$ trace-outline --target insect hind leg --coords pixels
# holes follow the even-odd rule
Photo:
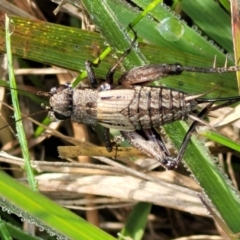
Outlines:
[[[239,101],[239,97],[232,97],[228,98],[225,98],[226,102],[223,103],[216,106],[213,106],[214,103],[220,100],[220,101],[224,101],[223,100],[222,98],[217,99],[211,99],[214,101],[209,102],[209,104],[198,114],[197,118],[201,120],[204,117],[210,112],[230,105],[234,103]],[[198,119],[197,121],[196,119],[191,125],[186,134],[185,135],[180,148],[177,157],[175,158],[176,164],[176,168],[182,160],[184,154],[190,140],[191,136],[196,129],[196,128],[199,123]],[[170,156],[166,155],[165,161],[172,161],[173,158]]]
[[[176,168],[182,160],[184,154],[190,140],[192,133],[195,131],[196,127],[199,123],[196,119],[191,125],[183,140],[179,151],[177,157],[171,156],[165,144],[160,135],[156,133],[155,129],[150,129],[132,132],[126,132],[120,131],[123,136],[129,143],[142,152],[154,158],[160,162],[162,166],[168,170],[172,170]],[[224,107],[232,103],[232,99],[215,107],[211,106],[216,102],[211,102],[196,116],[200,119],[207,115],[211,111]]]
[[[156,131],[152,129],[148,129],[146,130],[127,132],[121,131],[122,136],[133,146],[143,153],[155,159],[160,162],[160,163],[165,169],[169,170],[174,169],[177,167],[177,163],[175,158],[171,156],[170,155],[166,147],[164,142],[162,140],[160,135],[155,133]]]

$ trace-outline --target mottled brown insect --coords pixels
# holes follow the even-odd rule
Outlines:
[[[150,82],[160,78],[172,75],[178,75],[185,71],[216,72],[223,72],[240,70],[238,67],[222,68],[194,68],[184,67],[179,64],[164,65],[151,65],[135,68],[123,74],[118,81],[119,87],[112,90],[113,76],[116,66],[111,69],[107,75],[106,82],[98,86],[90,62],[86,61],[88,71],[91,84],[91,88],[80,88],[72,89],[70,85],[63,85],[57,88],[51,89],[50,96],[50,107],[48,107],[50,118],[57,120],[61,120],[70,119],[79,123],[90,125],[101,124],[105,129],[105,139],[107,150],[112,150],[108,132],[110,128],[119,129],[121,133],[129,143],[141,151],[158,160],[167,169],[175,169],[180,161],[180,157],[175,158],[170,155],[164,143],[161,138],[153,128],[175,121],[189,118],[201,120],[192,114],[198,105],[202,103],[211,102],[205,113],[213,110],[212,105],[215,101],[225,101],[224,106],[236,102],[240,100],[239,96],[230,98],[206,99],[200,98],[207,93],[196,95],[190,95],[180,91],[164,87],[155,87],[134,85]]]
[[[147,83],[172,75],[180,75],[183,71],[207,73],[220,73],[236,71],[240,71],[240,67],[206,68],[189,67],[185,67],[178,63],[172,64],[162,64],[142,66],[133,69],[123,74],[118,80],[118,86],[113,88],[113,76],[117,67],[129,53],[137,40],[137,35],[130,25],[134,35],[134,39],[129,49],[126,50],[116,64],[109,70],[103,83],[99,84],[95,75],[93,68],[98,66],[100,62],[95,64],[89,61],[85,64],[90,84],[90,88],[77,88],[73,89],[69,84],[63,85],[56,88],[52,88],[48,96],[50,96],[50,105],[47,109],[50,117],[54,120],[61,120],[70,119],[76,122],[88,125],[94,125],[99,124],[103,126],[104,130],[104,139],[107,150],[112,152],[112,145],[110,139],[109,128],[118,129],[127,141],[142,152],[154,158],[160,162],[165,169],[175,169],[181,160],[191,134],[198,122],[204,122],[200,119],[209,112],[221,107],[240,101],[240,96],[227,98],[209,99],[203,99],[202,96],[214,90],[197,95],[190,95],[179,90],[163,87],[154,87],[146,86]],[[184,120],[191,117],[194,121],[182,144],[177,157],[171,156],[161,137],[155,130],[156,127],[179,120]],[[209,102],[208,106],[204,108],[198,116],[194,116],[193,112],[199,104]],[[213,103],[217,101],[224,101],[221,105],[216,107],[212,107]]]

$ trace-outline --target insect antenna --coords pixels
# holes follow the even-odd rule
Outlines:
[[[30,117],[43,113],[48,111],[48,110],[46,107],[45,109],[32,113],[26,116],[24,116],[18,119],[13,121],[6,125],[0,128],[0,131],[7,127],[14,125],[15,123]],[[3,102],[0,104],[2,104],[13,110],[12,107],[11,107],[7,104]]]
[[[7,86],[5,86],[1,85],[0,87],[1,87],[11,90],[15,90],[19,92],[24,92],[29,93],[33,95],[42,96],[49,97],[52,95],[48,92],[38,91],[31,91],[24,89],[18,88],[14,88]]]
[[[14,88],[7,86],[1,86],[3,87],[10,90],[16,90],[16,91],[29,93],[33,95],[41,96],[45,97],[49,97],[52,95],[48,92],[38,91],[31,91],[19,88]],[[0,131],[5,128],[11,126],[17,122],[18,122],[27,118],[43,113],[48,111],[49,109],[48,107],[44,107],[43,105],[41,106],[45,108],[44,109],[30,114],[26,116],[24,116],[18,119],[13,121],[6,125],[0,128]],[[9,105],[3,102],[0,104],[2,104],[9,108],[13,110]]]
[[[52,95],[48,92],[38,91],[35,93],[37,96],[49,97]]]

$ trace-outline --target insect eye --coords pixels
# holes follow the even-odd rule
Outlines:
[[[70,118],[71,117],[67,114],[64,114],[54,111],[53,114],[55,118],[55,119],[60,120],[66,120]]]

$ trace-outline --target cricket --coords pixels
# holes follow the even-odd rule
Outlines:
[[[217,8],[211,8],[206,4],[189,1],[171,1],[171,9],[158,1],[145,1],[143,6],[139,2],[115,1],[74,1],[84,5],[73,14],[64,9],[54,25],[54,16],[44,15],[46,20],[1,15],[0,28],[1,39],[0,50],[4,53],[1,84],[2,96],[1,146],[1,185],[0,204],[3,214],[3,237],[5,221],[11,237],[30,234],[45,238],[49,234],[60,239],[130,239],[139,238],[164,240],[199,236],[206,239],[222,236],[237,237],[240,231],[238,219],[240,206],[238,189],[239,139],[239,115],[240,99],[236,80],[240,65],[238,59],[232,60],[237,33],[229,30],[238,30],[237,14],[231,24],[223,16],[230,18],[230,11],[224,10],[224,16],[218,14],[217,7],[223,11],[221,3],[209,0]],[[176,22],[180,24],[183,32],[181,36],[166,27],[175,26]],[[175,42],[165,37],[163,30],[175,35]],[[25,231],[12,232],[12,218],[19,228]],[[41,5],[49,15],[50,0],[49,4]],[[83,24],[85,11],[90,25]],[[59,1],[66,7],[75,7],[64,1]],[[194,18],[186,11],[187,7],[194,13]],[[13,217],[8,214],[17,214],[19,218]],[[14,106],[15,99],[19,106]]]
[[[175,169],[180,163],[191,134],[198,123],[209,125],[201,119],[210,112],[234,103],[240,101],[240,96],[224,98],[217,98],[207,99],[202,97],[215,89],[211,89],[207,92],[196,95],[190,95],[182,91],[165,87],[155,87],[147,86],[148,83],[166,77],[174,75],[179,75],[184,71],[207,73],[220,73],[236,71],[240,71],[239,66],[217,68],[214,66],[210,68],[186,67],[178,63],[141,66],[124,73],[118,80],[118,86],[113,86],[114,78],[114,74],[117,67],[130,52],[137,39],[137,33],[130,27],[134,34],[134,38],[129,48],[123,54],[118,61],[108,72],[104,81],[99,83],[95,75],[93,68],[99,66],[100,60],[96,65],[89,61],[85,63],[90,85],[88,88],[78,87],[73,89],[70,84],[62,85],[51,89],[49,93],[38,92],[38,95],[46,96],[50,97],[49,106],[45,107],[51,119],[56,121],[70,119],[75,122],[93,126],[99,123],[104,129],[104,138],[106,149],[112,152],[112,143],[110,138],[109,129],[118,129],[124,138],[133,146],[144,153],[160,162],[163,167],[168,170]],[[165,124],[180,120],[185,120],[189,118],[194,121],[183,141],[182,146],[177,157],[171,156],[161,137],[154,129]],[[197,117],[193,112],[201,103],[209,103],[202,111]],[[215,107],[211,106],[216,102],[221,102],[223,103]]]

